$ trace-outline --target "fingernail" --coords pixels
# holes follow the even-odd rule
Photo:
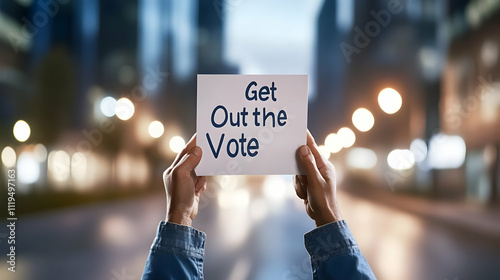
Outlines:
[[[191,151],[192,153],[199,157],[199,155],[200,157],[202,152],[200,147],[199,146],[195,146]]]
[[[303,157],[307,156],[309,153],[309,149],[308,147],[304,145],[305,146],[300,147],[300,152]]]

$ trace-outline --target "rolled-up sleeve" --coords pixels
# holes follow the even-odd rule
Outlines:
[[[161,221],[160,223],[147,260],[142,278],[143,280],[170,279],[203,279],[203,263],[206,234],[191,227]]]
[[[368,263],[362,254],[345,220],[342,220],[321,226],[305,234],[304,236],[306,249],[311,257],[311,261],[313,274],[313,279],[376,279]]]

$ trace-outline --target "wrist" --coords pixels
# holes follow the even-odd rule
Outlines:
[[[192,219],[191,219],[190,215],[183,213],[170,212],[167,214],[167,218],[166,221],[168,222],[186,226],[191,227],[192,223]]]
[[[332,211],[328,211],[326,215],[322,215],[322,216],[315,219],[314,218],[317,227],[323,226],[323,225],[338,221],[342,220],[340,213]]]

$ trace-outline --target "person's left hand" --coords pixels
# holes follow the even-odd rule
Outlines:
[[[167,199],[167,208],[166,221],[187,226],[191,226],[193,220],[198,212],[198,205],[201,192],[206,189],[207,182],[206,177],[196,175],[194,169],[199,163],[202,155],[202,151],[200,147],[196,146],[196,133],[187,144],[185,148],[179,153],[170,167],[164,172],[163,176]]]

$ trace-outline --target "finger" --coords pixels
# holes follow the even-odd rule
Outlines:
[[[195,193],[198,193],[202,191],[206,188],[207,183],[207,179],[206,176],[200,176],[196,182],[195,189]]]
[[[307,184],[307,176],[305,175],[296,175],[297,178],[302,185]]]
[[[307,187],[309,186],[309,182],[307,180],[307,176],[305,175],[299,175],[299,179],[301,184],[302,184],[302,190],[306,195],[305,201],[306,199],[307,201]]]
[[[318,147],[313,137],[309,131],[308,129],[307,134],[307,144],[311,151],[315,159],[317,168],[321,174],[323,178],[326,178],[329,174],[328,175],[329,169],[329,162],[323,157],[319,151]]]
[[[184,148],[176,157],[173,163],[172,162],[172,167],[175,167],[178,163],[184,156],[186,154],[192,149],[196,146],[196,132],[188,142]]]
[[[297,195],[300,199],[304,199],[308,196],[307,195],[304,191],[302,184],[301,180],[300,182],[298,175],[294,176],[294,185],[295,191]]]
[[[183,175],[191,177],[191,173],[201,160],[202,152],[201,148],[197,146],[196,146],[190,150],[184,157],[182,157],[178,164],[175,166],[173,170],[174,176]]]
[[[299,154],[299,158],[305,169],[309,181],[317,182],[318,183],[321,181],[322,177],[318,169],[317,168],[315,159],[309,147],[305,145],[304,145],[299,148],[298,152]]]
[[[302,189],[305,194],[307,195],[307,189],[308,183],[307,176],[305,175],[298,175],[298,178],[301,184]]]

